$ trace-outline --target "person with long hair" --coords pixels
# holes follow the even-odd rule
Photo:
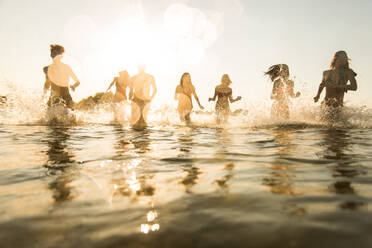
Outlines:
[[[228,86],[232,83],[230,79],[228,74],[224,74],[221,79],[221,84],[220,84],[215,87],[215,92],[213,98],[209,98],[209,101],[215,101],[218,97],[215,107],[216,112],[217,116],[217,122],[220,123],[221,121],[226,122],[230,113],[230,108],[229,103],[233,103],[233,102],[241,100],[241,95],[234,99],[232,96],[232,89]]]
[[[114,103],[118,103],[123,101],[127,101],[127,88],[129,88],[130,84],[130,76],[127,70],[124,70],[119,72],[119,77],[114,77],[113,81],[110,84],[106,92],[108,91],[115,85],[116,90],[115,93],[113,101]]]
[[[355,77],[357,75],[353,70],[349,68],[349,59],[345,51],[337,51],[334,55],[330,66],[330,70],[327,70],[323,72],[322,82],[320,83],[317,94],[314,98],[314,102],[318,101],[322,92],[325,87],[326,89],[326,94],[321,106],[328,107],[343,107],[344,94],[349,90],[353,91],[357,91],[357,83]],[[349,82],[350,80],[350,84],[346,84]]]
[[[288,98],[296,98],[300,96],[300,92],[294,93],[294,81],[289,79],[290,74],[289,73],[289,69],[288,65],[284,64],[277,64],[270,67],[264,74],[269,76],[273,84],[272,92],[271,97],[274,101],[272,105],[271,111],[271,115],[277,117],[283,118],[285,119],[289,119],[290,113],[289,109],[290,99]]]
[[[64,51],[64,47],[53,43],[50,47],[50,55],[53,60],[52,64],[43,68],[45,74],[44,95],[50,88],[51,92],[50,97],[48,101],[48,106],[53,106],[61,104],[69,108],[73,108],[74,103],[70,94],[69,89],[70,87],[72,91],[81,84],[73,71],[70,66],[62,62],[63,55]],[[75,83],[70,86],[69,82],[72,77]]]
[[[192,83],[190,74],[188,72],[184,72],[180,80],[180,84],[176,87],[175,94],[175,100],[178,100],[178,106],[177,108],[181,121],[186,121],[184,122],[189,123],[191,122],[190,115],[193,108],[192,99],[192,94],[200,107],[200,109],[204,109],[204,108],[200,103],[199,99],[196,93],[194,85]]]

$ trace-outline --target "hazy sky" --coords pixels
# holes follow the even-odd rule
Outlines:
[[[321,79],[322,71],[328,69],[333,55],[337,50],[346,50],[351,60],[351,67],[357,73],[358,91],[348,93],[345,98],[347,104],[372,106],[372,99],[369,95],[372,90],[370,65],[372,37],[372,0],[319,0],[315,1],[297,0],[195,0],[183,1],[161,0],[66,0],[62,1],[46,0],[0,0],[0,90],[7,94],[5,82],[10,81],[19,86],[23,86],[29,89],[42,89],[44,78],[42,68],[51,62],[49,55],[49,44],[56,43],[63,45],[66,50],[65,58],[72,66],[82,84],[73,95],[74,100],[105,90],[112,79],[121,69],[128,69],[131,75],[135,74],[137,63],[146,63],[149,71],[155,76],[159,90],[157,101],[163,103],[172,103],[174,91],[182,72],[189,71],[203,105],[208,105],[207,98],[212,96],[214,87],[219,83],[222,74],[228,73],[233,81],[232,88],[235,95],[241,95],[244,103],[250,103],[264,99],[269,99],[272,84],[262,73],[272,64],[285,63],[289,65],[291,76],[295,78],[295,87],[303,92],[302,99],[309,101],[315,94]]]

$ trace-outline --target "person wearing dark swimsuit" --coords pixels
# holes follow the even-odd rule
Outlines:
[[[241,99],[241,96],[239,96],[235,99],[233,99],[232,94],[232,89],[228,86],[232,83],[228,75],[229,74],[224,74],[221,79],[221,84],[217,86],[216,85],[215,92],[213,98],[209,98],[209,101],[215,101],[218,97],[215,107],[216,112],[217,116],[217,123],[224,122],[226,122],[230,113],[230,108],[229,103],[232,103]]]
[[[322,105],[323,112],[339,112],[341,106],[343,107],[344,94],[348,91],[357,91],[357,83],[355,77],[357,75],[353,70],[349,68],[349,59],[345,51],[337,51],[334,56],[331,63],[330,70],[323,71],[323,76],[322,81],[319,86],[317,95],[314,98],[314,102],[318,101],[322,92],[325,87],[326,89],[326,94],[324,99]],[[347,84],[349,80],[351,84]]]
[[[49,107],[59,105],[63,105],[69,108],[73,108],[74,103],[70,94],[69,90],[69,79],[72,78],[76,83],[70,87],[74,92],[76,87],[80,85],[80,83],[71,68],[71,67],[61,62],[62,56],[64,52],[64,48],[59,45],[50,45],[51,53],[50,55],[53,60],[52,64],[43,68],[43,71],[45,75],[44,94],[50,89],[51,91],[50,97],[47,103]]]

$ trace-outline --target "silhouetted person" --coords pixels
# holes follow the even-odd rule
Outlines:
[[[190,115],[193,108],[192,99],[192,95],[193,95],[197,102],[200,108],[201,109],[205,109],[204,108],[200,103],[199,99],[196,93],[194,85],[192,84],[190,74],[186,71],[182,76],[180,80],[180,84],[176,87],[175,95],[175,99],[178,100],[178,106],[177,108],[181,121],[186,121],[184,122],[190,123],[191,119],[190,120]]]
[[[157,92],[157,88],[155,82],[155,80],[153,76],[145,72],[145,66],[141,64],[138,68],[139,71],[137,75],[133,76],[131,79],[129,97],[131,101],[131,121],[134,128],[138,128],[140,129],[146,126],[147,113],[149,109],[150,103],[153,99]]]
[[[316,103],[318,101],[324,87],[326,88],[326,95],[322,104],[323,106],[328,107],[333,107],[335,108],[343,106],[344,95],[348,90],[355,91],[357,90],[357,83],[355,77],[357,75],[353,70],[349,68],[349,64],[347,55],[345,51],[339,51],[335,53],[330,66],[330,70],[324,71],[322,81],[319,87],[317,95],[313,98]],[[349,80],[351,84],[347,84]]]
[[[113,101],[114,103],[118,103],[123,101],[127,101],[127,94],[126,92],[130,85],[130,77],[129,73],[125,70],[119,72],[119,77],[114,77],[113,81],[110,84],[107,90],[105,91],[108,91],[115,85],[116,90],[115,93]]]
[[[272,105],[271,114],[273,116],[280,117],[288,120],[290,115],[289,110],[289,106],[290,102],[289,97],[296,98],[300,96],[300,92],[294,93],[294,82],[289,79],[289,70],[288,65],[284,64],[278,64],[271,66],[265,74],[268,75],[273,83],[273,87],[271,97],[275,101]]]
[[[232,89],[228,86],[232,83],[228,75],[229,74],[224,74],[221,79],[221,84],[217,86],[216,85],[215,92],[213,98],[209,98],[209,101],[215,101],[218,97],[217,102],[215,108],[217,116],[217,121],[218,123],[227,121],[228,116],[230,113],[230,109],[229,102],[233,103],[233,102],[241,100],[241,96],[239,96],[235,99],[233,99],[232,94]]]
[[[62,104],[68,107],[68,108],[72,108],[74,103],[71,96],[69,91],[69,87],[74,91],[80,84],[78,79],[72,70],[70,66],[61,62],[62,57],[63,58],[62,54],[64,53],[64,47],[55,44],[50,46],[50,55],[53,60],[52,64],[43,68],[46,78],[44,86],[44,94],[47,90],[51,89],[51,93],[48,102],[48,106],[52,106]],[[69,84],[71,77],[75,83],[70,86]]]

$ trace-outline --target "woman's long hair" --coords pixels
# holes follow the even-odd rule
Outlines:
[[[230,85],[232,82],[230,79],[228,74],[223,74],[221,80],[221,84],[224,84],[227,83],[225,84]]]
[[[183,73],[181,77],[180,82],[181,87],[184,87],[184,80],[186,76],[189,76],[190,79],[190,74],[188,72],[184,72],[186,73]],[[190,82],[191,84],[191,79]]]
[[[336,64],[337,60],[338,59],[342,57],[345,57],[346,58],[346,62],[344,66],[343,65],[343,69],[347,69],[349,68],[349,64],[348,60],[349,60],[345,51],[337,51],[334,55],[331,62],[330,67],[331,69],[335,69]]]
[[[277,77],[289,77],[289,68],[287,64],[277,64],[270,67],[269,67],[268,71],[264,72],[264,75],[268,75],[273,82]]]
[[[185,72],[181,77],[180,81],[180,85],[185,93],[187,92],[191,92],[192,90],[192,86],[191,77],[189,73],[187,72]],[[186,76],[189,76],[190,80],[189,79],[189,84],[187,84],[185,85],[184,83]]]

